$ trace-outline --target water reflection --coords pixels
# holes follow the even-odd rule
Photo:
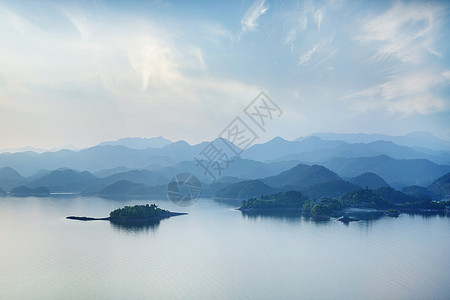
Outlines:
[[[244,219],[257,220],[281,220],[291,222],[297,222],[301,221],[302,217],[302,215],[297,211],[289,211],[267,212],[247,212],[241,211],[241,214]]]
[[[312,223],[316,226],[326,225],[330,224],[330,220],[331,221],[334,219],[321,217],[317,218],[309,215],[303,215],[302,218],[302,220],[307,222]]]
[[[242,205],[243,200],[233,199],[228,199],[212,198],[213,201],[218,204],[222,206],[229,206],[238,208],[239,207]]]
[[[378,220],[384,217],[386,215],[382,212],[376,211],[366,211],[368,212],[362,211],[350,211],[344,213],[350,217],[352,217],[358,219],[362,221],[369,221],[369,222]]]
[[[96,197],[111,201],[118,202],[127,202],[135,200],[138,201],[165,201],[169,202],[166,195],[153,195],[155,196],[149,195],[99,195]]]
[[[430,219],[435,217],[439,217],[443,218],[446,217],[450,217],[450,214],[443,212],[429,212],[425,211],[423,212],[419,212],[409,213],[411,212],[406,213],[410,218],[414,218],[415,216],[422,217],[422,219]]]
[[[156,221],[154,222],[142,224],[119,224],[111,222],[110,223],[111,227],[116,231],[123,233],[133,233],[146,234],[155,232],[158,229],[160,225],[160,221]]]

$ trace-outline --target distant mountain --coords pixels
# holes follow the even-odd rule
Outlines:
[[[51,192],[80,192],[88,186],[95,184],[98,178],[86,171],[81,172],[75,171],[71,169],[60,169],[52,171],[48,174],[41,177],[29,183],[29,186],[33,187],[40,186],[44,186],[48,187]]]
[[[51,172],[50,170],[42,169],[38,171],[27,177],[27,181],[32,181],[42,177],[50,173]]]
[[[141,183],[137,183],[131,182],[127,180],[120,180],[109,185],[100,190],[95,194],[105,196],[141,196],[152,197],[156,196],[161,197],[162,195],[166,195],[167,191],[167,186],[165,185],[153,186],[149,186]]]
[[[228,185],[228,186],[216,192],[215,197],[222,198],[239,199],[243,199],[256,198],[261,196],[275,193],[277,190],[274,188],[270,187],[259,180],[252,180],[248,181],[244,181]]]
[[[2,167],[4,168],[0,168],[0,179],[7,179],[18,180],[22,180],[25,178],[18,173],[18,172],[13,169],[9,167]]]
[[[29,152],[42,153],[47,151],[46,149],[31,147],[21,147],[19,148],[6,148],[0,149],[0,153],[10,153],[25,152]]]
[[[156,172],[151,171],[147,170],[130,170],[128,171],[122,172],[114,174],[98,180],[99,184],[110,184],[117,181],[123,180],[127,180],[136,183],[142,183],[147,185],[151,185],[168,184],[169,178],[162,176]]]
[[[13,188],[10,192],[11,196],[20,197],[34,196],[38,197],[42,197],[49,196],[50,192],[48,188],[43,186],[35,187],[36,188],[31,188],[27,186],[18,186],[20,187]]]
[[[228,176],[224,176],[219,179],[215,182],[213,182],[209,184],[202,183],[202,191],[201,196],[204,197],[213,197],[219,190],[223,189],[231,184],[237,183],[239,182],[246,181],[242,178]]]
[[[114,168],[102,170],[94,172],[93,173],[96,177],[101,178],[107,177],[115,174],[125,172],[130,170],[129,168],[122,166]]]
[[[1,188],[0,189],[0,196],[2,196],[6,195],[6,191]]]
[[[388,141],[393,142],[399,145],[410,147],[420,147],[427,148],[435,150],[439,150],[450,151],[450,142],[439,138],[427,132],[413,132],[403,136],[394,136],[378,134],[364,134],[360,133],[354,134],[321,133],[317,133],[310,135],[312,136],[319,137],[326,140],[339,141],[343,141],[349,143],[369,143],[382,140],[383,141]],[[302,140],[306,138],[300,138],[296,140]]]
[[[384,179],[374,173],[368,172],[362,174],[355,177],[349,179],[348,181],[362,188],[374,189],[383,187],[387,187],[389,186]]]
[[[427,159],[439,164],[450,164],[450,152],[434,151],[427,149],[422,149],[422,152],[417,151],[409,147],[401,146],[389,141],[374,141],[376,142],[350,144],[341,142],[341,144],[333,148],[327,148],[317,149],[313,151],[309,151],[293,153],[277,159],[280,160],[285,160],[290,159],[299,160],[304,162],[317,163],[336,157],[356,158],[357,157],[367,157],[385,155],[398,159]]]
[[[398,159],[428,159],[434,162],[439,163],[450,163],[450,154],[442,153],[438,155],[420,152],[408,147],[398,145],[390,141],[376,141],[368,143],[344,144],[340,146],[335,149],[336,153],[343,153],[347,152],[352,154],[346,157],[366,157],[371,156],[386,155]]]
[[[168,145],[173,142],[161,136],[158,137],[150,138],[140,138],[138,137],[124,138],[114,141],[110,141],[102,142],[96,146],[107,146],[105,145],[114,146],[124,146],[131,149],[136,149],[157,148],[161,148]]]
[[[6,153],[0,154],[0,166],[10,167],[24,175],[28,176],[42,169],[52,170],[64,167],[92,172],[107,170],[99,176],[104,177],[114,174],[116,168],[139,169],[147,168],[154,170],[169,167],[194,169],[198,170],[196,159],[206,162],[209,157],[224,159],[231,159],[241,152],[238,147],[221,139],[194,145],[190,145],[184,141],[172,142],[165,142],[163,137],[151,139],[130,138],[112,142],[105,142],[97,146],[77,151],[65,150],[54,152],[47,152],[40,154],[32,152],[14,153]],[[405,146],[400,146],[390,141],[378,141],[352,144],[342,141],[331,141],[322,139],[318,137],[310,137],[297,141],[288,141],[279,137],[263,144],[257,144],[242,152],[239,163],[231,163],[226,175],[240,177],[255,178],[273,175],[282,170],[292,166],[296,163],[303,162],[319,164],[337,157],[352,158],[386,155],[399,159],[426,159],[441,164],[450,164],[450,152],[432,150],[425,147],[426,143],[413,149]],[[191,166],[174,166],[184,162],[191,162]],[[249,161],[268,162],[264,165],[258,165]],[[154,147],[141,148],[150,145],[149,139]],[[260,176],[256,175],[261,171],[264,175]],[[153,144],[158,141],[164,141],[159,144]],[[248,160],[246,165],[242,160]],[[202,171],[196,173],[201,176]]]
[[[98,194],[103,195],[125,195],[130,193],[134,190],[139,189],[148,188],[146,185],[142,184],[135,183],[127,180],[121,180],[116,182],[115,182],[105,187],[98,192]]]
[[[32,174],[42,169],[48,169],[52,170],[64,167],[81,170],[96,171],[114,168],[123,166],[129,168],[142,168],[152,163],[157,163],[163,165],[172,165],[175,161],[165,153],[164,148],[158,149],[154,148],[142,149],[130,149],[124,146],[97,146],[76,152],[68,150],[63,150],[56,152],[46,152],[42,154],[30,153],[0,154],[0,166],[9,166],[17,170],[23,174]]]
[[[0,168],[0,187],[6,190],[9,190],[14,187],[25,184],[26,183],[26,179],[13,169],[8,167],[2,167],[4,168]]]
[[[440,200],[442,199],[442,195],[433,192],[429,189],[426,187],[419,186],[416,185],[405,187],[401,191],[407,195],[417,198],[422,198],[428,197],[434,200]]]
[[[340,180],[341,178],[335,173],[322,166],[314,165],[310,166],[303,164],[298,164],[298,165],[286,171],[280,173],[280,174],[262,179],[263,182],[270,186],[275,187],[283,187],[286,189],[300,190],[300,189],[314,184],[323,183],[335,180]]]
[[[274,175],[279,173],[282,171],[294,166],[299,162],[293,161],[264,163],[259,161],[255,161],[238,157],[231,157],[227,169],[226,162],[221,165],[225,169],[221,171],[221,175],[220,177],[218,171],[214,169],[216,166],[210,166],[212,174],[219,180],[223,177],[236,177],[241,179],[255,179]],[[213,178],[195,161],[184,161],[175,165],[158,169],[152,169],[152,171],[157,172],[163,176],[170,178],[179,173],[187,172],[193,174],[198,177],[201,181],[208,182],[212,181]]]
[[[388,183],[392,186],[401,188],[405,186],[414,185],[427,185],[437,178],[449,172],[450,172],[450,166],[446,165],[439,165],[424,159],[395,159],[382,155],[383,156],[370,157],[348,158],[336,158],[323,162],[323,165],[343,177],[355,177],[362,173],[371,172],[381,176]]]
[[[333,149],[338,146],[343,144],[343,142],[337,141],[326,141],[316,137],[311,137],[298,141],[288,141],[280,137],[277,137],[263,144],[257,144],[252,146],[243,152],[242,157],[254,160],[262,161],[283,159],[284,160],[290,160],[289,156],[293,154],[297,154],[314,151],[321,149]]]
[[[356,185],[346,181],[340,180],[335,180],[326,182],[314,184],[300,189],[302,193],[310,198],[319,199],[323,197],[334,198],[338,198],[342,196],[347,193],[360,189],[360,187]]]
[[[428,187],[431,191],[437,194],[448,197],[450,194],[450,173],[447,173],[441,177],[436,180],[431,184]]]
[[[242,157],[254,160],[263,161],[279,161],[294,160],[303,162],[316,163],[336,157],[367,157],[372,156],[387,155],[393,158],[404,159],[428,159],[437,163],[450,164],[450,151],[447,152],[428,149],[423,147],[414,149],[405,146],[401,146],[389,141],[378,140],[367,143],[349,143],[342,141],[334,141],[325,140],[315,136],[311,136],[293,141],[288,141],[278,137],[266,143],[254,145],[242,153]]]
[[[383,188],[374,189],[373,192],[387,201],[391,203],[401,204],[409,202],[418,202],[418,201],[423,200],[409,195],[408,195],[400,191],[394,189],[390,187],[381,187]]]

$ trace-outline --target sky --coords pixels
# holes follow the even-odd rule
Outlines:
[[[124,137],[148,137],[163,136],[172,140],[185,140],[191,144],[216,138],[238,116],[250,126],[255,126],[244,114],[244,110],[263,90],[282,111],[267,122],[265,130],[257,133],[260,143],[277,136],[292,139],[318,132],[404,134],[414,131],[426,131],[450,141],[450,4],[443,1],[200,1],[0,1],[0,148],[31,146],[47,149],[67,145],[86,147]]]

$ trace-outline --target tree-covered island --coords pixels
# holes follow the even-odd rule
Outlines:
[[[450,201],[441,201],[437,202],[426,196],[415,198],[412,197],[406,198],[402,195],[395,195],[395,197],[383,190],[378,190],[360,189],[346,194],[338,198],[323,197],[319,199],[308,198],[298,191],[282,192],[250,199],[243,201],[242,205],[237,209],[245,213],[263,213],[278,212],[281,210],[289,210],[308,215],[316,219],[327,219],[331,217],[339,217],[348,209],[356,208],[382,212],[389,216],[397,216],[402,212],[445,212],[450,206]],[[401,199],[401,202],[395,201],[395,199]],[[405,203],[405,199],[410,200]]]
[[[83,221],[100,220],[108,220],[114,223],[119,224],[145,224],[159,221],[163,219],[168,218],[174,216],[185,215],[188,213],[182,213],[172,212],[158,208],[156,204],[152,204],[150,205],[146,204],[144,205],[126,206],[122,208],[117,209],[111,212],[109,217],[101,218],[82,217],[70,216],[66,218],[68,219],[79,220]]]

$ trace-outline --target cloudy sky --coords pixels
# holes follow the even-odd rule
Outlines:
[[[183,139],[191,143],[214,139],[262,91],[266,92],[283,111],[283,116],[274,119],[260,136],[262,142],[279,135],[289,140],[316,132],[358,132],[400,135],[413,131],[428,131],[440,137],[450,139],[450,6],[447,2],[411,1],[222,1],[0,1],[0,148],[29,146],[49,148],[72,144],[79,147],[92,146],[102,141],[131,136],[151,137],[160,135],[173,140]]]

